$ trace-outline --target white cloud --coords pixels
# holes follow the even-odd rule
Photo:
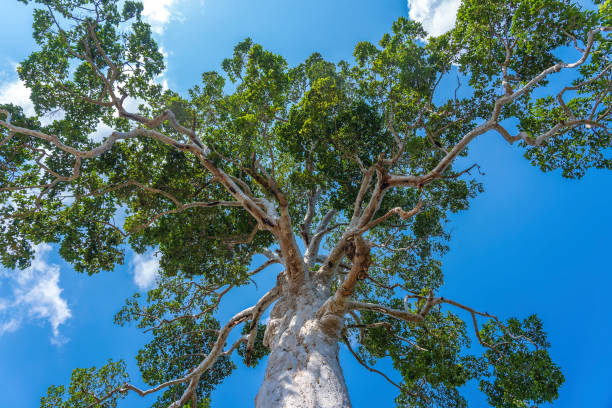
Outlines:
[[[141,255],[135,253],[131,263],[134,271],[134,283],[142,290],[148,289],[152,287],[158,275],[159,265],[159,261],[153,253]]]
[[[17,80],[12,81],[0,82],[0,104],[6,104],[10,103],[22,107],[23,111],[26,116],[36,116],[33,103],[30,99],[30,91],[21,80]],[[95,132],[90,137],[92,141],[99,142],[113,133],[111,128],[100,122]],[[63,119],[64,115],[64,111],[58,111],[49,113],[39,117],[41,124],[46,126],[50,124],[55,120]]]
[[[30,99],[30,91],[21,80],[16,80],[9,82],[4,82],[0,84],[0,104],[5,104],[10,103],[21,106],[25,114],[29,116],[35,115],[34,106]]]
[[[408,0],[409,16],[412,20],[421,22],[429,35],[434,36],[440,35],[453,28],[455,21],[457,12],[462,0]]]
[[[171,53],[162,46],[161,45],[158,49],[158,50],[163,56],[166,61]]]
[[[0,104],[13,104],[22,107],[23,111],[26,116],[35,116],[36,114],[33,103],[30,98],[31,92],[26,86],[24,82],[15,77],[14,78],[18,66],[15,62],[10,62],[11,70],[0,72],[0,78],[3,78],[0,82]],[[51,124],[54,120],[58,120],[64,117],[64,111],[57,111],[55,112],[51,112],[39,117],[41,124],[46,125]],[[8,77],[14,77],[13,80],[7,80]]]
[[[3,323],[0,323],[0,336],[4,334],[4,333],[8,333],[16,331],[19,327],[21,322],[17,319],[13,318],[8,321]]]
[[[63,344],[67,340],[60,334],[59,327],[71,317],[71,312],[66,301],[61,296],[63,290],[59,285],[60,270],[57,265],[48,263],[46,259],[52,247],[47,244],[42,244],[35,247],[36,254],[31,266],[25,270],[3,271],[0,275],[12,288],[13,299],[0,299],[0,335],[17,330],[25,319],[44,320],[50,324],[53,335],[51,341],[55,344]]]
[[[180,15],[171,9],[179,0],[144,0],[142,1],[144,8],[142,14],[151,26],[153,31],[158,34],[162,34],[167,24],[174,18],[180,18]]]
[[[101,142],[110,136],[111,134],[114,130],[110,127],[104,123],[100,121],[97,126],[96,131],[88,136],[90,140],[97,143]]]

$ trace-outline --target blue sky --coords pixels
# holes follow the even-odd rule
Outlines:
[[[450,252],[444,258],[446,283],[440,294],[502,317],[537,314],[543,319],[552,347],[552,358],[562,366],[566,379],[555,407],[612,407],[612,320],[608,314],[611,282],[612,174],[593,170],[580,181],[564,180],[558,172],[544,174],[528,164],[519,148],[507,145],[498,135],[486,134],[474,143],[470,160],[479,163],[486,175],[481,177],[486,191],[475,199],[468,211],[452,216]],[[109,358],[126,358],[134,380],[138,374],[133,355],[148,337],[134,328],[118,328],[111,321],[126,297],[151,283],[157,265],[154,257],[131,258],[113,272],[90,277],[78,274],[59,258],[54,248],[42,246],[33,267],[25,272],[0,270],[0,407],[34,408],[49,385],[66,383],[73,368],[103,364]],[[184,91],[198,82],[203,71],[218,70],[222,59],[230,55],[234,44],[248,36],[265,47],[284,56],[290,64],[297,64],[316,50],[329,60],[350,59],[354,45],[361,40],[377,41],[399,15],[419,18],[431,32],[443,32],[453,19],[456,0],[410,0],[410,9],[405,0],[312,0],[308,2],[289,2],[285,0],[148,0],[144,11],[155,29],[158,40],[168,56],[168,68],[163,78],[172,89]],[[27,90],[17,81],[13,67],[35,48],[31,36],[31,9],[14,0],[2,0],[3,23],[0,27],[0,102],[18,102],[29,108]],[[343,351],[341,357],[354,407],[392,407],[396,390],[375,374],[368,373]],[[264,365],[254,369],[240,369],[213,393],[213,407],[251,407],[263,375]],[[228,316],[248,305],[249,297],[240,292],[225,300],[224,311]],[[487,407],[485,399],[470,384],[465,391],[472,407]],[[130,397],[121,407],[144,407],[141,399]],[[274,273],[270,270],[255,296],[259,296]],[[379,368],[389,370],[384,362]]]

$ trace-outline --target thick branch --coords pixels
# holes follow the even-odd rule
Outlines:
[[[371,262],[371,258],[370,251],[371,247],[370,243],[365,241],[360,235],[355,235],[353,241],[355,249],[352,261],[352,266],[344,281],[335,293],[331,301],[327,306],[328,311],[332,313],[343,311],[346,309],[346,302],[352,295],[358,282],[368,277],[367,272]]]

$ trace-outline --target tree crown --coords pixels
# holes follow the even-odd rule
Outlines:
[[[588,168],[611,168],[610,149],[610,1],[600,2],[594,12],[560,0],[462,1],[454,30],[438,37],[428,37],[420,24],[400,17],[378,44],[357,43],[354,62],[328,62],[317,52],[296,67],[247,38],[235,46],[233,55],[222,63],[223,73],[209,72],[184,96],[154,82],[164,68],[163,58],[142,15],[141,3],[106,0],[36,0],[33,35],[39,47],[19,67],[19,76],[31,90],[37,114],[61,110],[62,118],[44,126],[35,118],[27,118],[17,106],[3,105],[0,180],[1,213],[0,258],[4,266],[26,268],[33,255],[32,245],[42,242],[58,243],[60,254],[80,272],[97,273],[123,262],[127,247],[139,253],[152,249],[159,253],[162,276],[144,303],[137,294],[116,317],[119,324],[135,321],[155,337],[137,356],[146,383],[163,392],[156,406],[179,402],[202,406],[213,387],[235,367],[223,350],[229,329],[243,323],[244,333],[236,347],[248,366],[266,356],[260,310],[283,296],[299,296],[306,288],[323,287],[330,295],[320,313],[340,316],[345,320],[344,341],[358,338],[357,358],[364,364],[389,355],[402,376],[397,406],[465,406],[457,388],[475,378],[494,407],[519,407],[553,400],[564,377],[547,354],[548,342],[537,317],[504,321],[434,294],[444,282],[440,260],[450,236],[444,226],[449,213],[467,209],[469,200],[483,189],[470,173],[479,171],[478,164],[456,169],[455,158],[468,155],[468,143],[489,131],[521,145],[528,160],[545,171],[561,169],[564,177],[580,178]],[[123,364],[112,362],[100,370],[75,370],[67,401],[62,387],[51,389],[42,406],[71,406],[83,402],[111,407],[124,392],[149,393],[124,385]],[[278,284],[263,301],[223,326],[212,316],[224,294],[233,287],[249,284],[253,275],[275,262],[284,266]],[[441,306],[461,308],[472,316],[476,339],[486,349],[483,356],[467,354],[469,339],[466,322]],[[440,86],[459,73],[470,85],[449,93],[441,92]],[[559,88],[549,81],[560,71],[573,71],[571,83]],[[268,260],[254,270],[249,270],[256,254],[264,254]],[[100,139],[91,137],[102,124],[112,129]],[[476,317],[492,319],[479,327]],[[577,58],[565,62],[570,49]],[[81,390],[95,387],[97,394]]]

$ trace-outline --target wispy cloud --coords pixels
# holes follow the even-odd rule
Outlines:
[[[50,324],[53,335],[51,339],[52,343],[60,345],[68,340],[60,334],[59,327],[71,317],[71,312],[66,301],[61,295],[63,290],[59,285],[60,270],[58,265],[47,263],[48,254],[51,250],[51,246],[47,244],[40,244],[35,247],[35,257],[30,267],[24,270],[9,271],[5,270],[0,271],[0,279],[10,287],[12,294],[11,298],[0,298],[0,335],[17,330],[26,320],[41,320],[46,321]]]
[[[20,322],[17,318],[13,318],[5,322],[0,323],[0,336],[4,334],[4,333],[8,333],[16,331],[19,327],[20,326]]]
[[[453,28],[456,18],[457,11],[461,3],[461,0],[408,0],[409,16],[412,20],[421,22],[429,35],[436,36],[444,33]]]
[[[158,275],[159,265],[159,261],[155,256],[153,252],[145,255],[135,254],[131,262],[133,270],[135,284],[142,290],[148,289],[153,286]]]
[[[143,0],[143,15],[149,24],[151,24],[152,30],[158,34],[163,34],[166,26],[172,19],[181,18],[181,16],[174,8],[179,0]]]

